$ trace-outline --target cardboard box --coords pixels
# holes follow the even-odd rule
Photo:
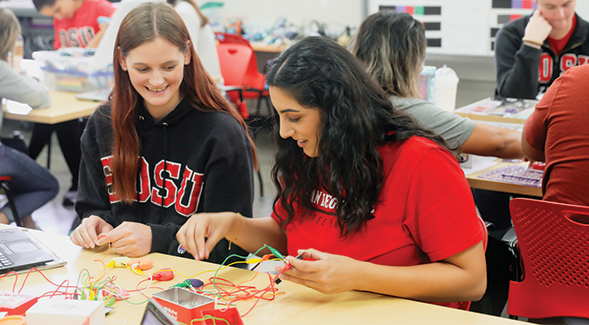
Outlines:
[[[105,325],[105,320],[104,303],[101,301],[75,300],[53,299],[41,299],[26,312],[26,321],[27,325],[45,325],[49,324],[72,325],[79,325],[83,324],[94,325]]]

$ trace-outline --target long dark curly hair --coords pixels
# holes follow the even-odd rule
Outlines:
[[[422,127],[411,117],[394,108],[387,95],[367,74],[359,61],[339,44],[322,37],[306,37],[283,52],[273,65],[267,75],[267,84],[284,92],[304,107],[320,109],[322,116],[317,147],[318,157],[307,157],[293,139],[282,139],[279,135],[279,124],[275,128],[278,150],[271,177],[278,190],[275,203],[280,203],[287,212],[286,217],[273,210],[283,223],[288,223],[294,216],[294,204],[298,204],[309,214],[312,208],[311,192],[323,188],[337,199],[337,222],[342,238],[360,230],[371,217],[371,211],[376,202],[382,187],[384,175],[378,146],[388,142],[402,141],[413,136],[428,138],[445,148],[446,144],[440,136]]]

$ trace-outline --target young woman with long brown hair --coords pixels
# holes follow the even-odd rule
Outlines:
[[[76,210],[82,222],[70,237],[75,244],[90,248],[103,245],[110,241],[119,254],[133,257],[155,252],[182,255],[174,234],[194,212],[210,212],[230,210],[246,216],[252,216],[254,150],[244,122],[219,91],[203,67],[193,48],[187,29],[176,11],[168,3],[145,3],[132,10],[121,23],[114,52],[115,84],[110,100],[98,109],[90,119],[82,139],[82,157],[79,194],[76,203]],[[221,262],[231,253],[243,253],[240,248],[227,249],[227,241],[219,243],[208,261]]]

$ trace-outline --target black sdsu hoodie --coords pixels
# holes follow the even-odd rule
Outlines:
[[[504,26],[497,34],[495,44],[495,64],[497,79],[495,94],[504,97],[530,99],[535,99],[539,93],[544,93],[554,80],[571,67],[589,63],[589,43],[587,39],[589,32],[589,24],[576,14],[576,27],[564,49],[556,56],[546,39],[540,50],[524,45],[522,40],[530,16],[526,16],[513,21]]]
[[[136,128],[141,143],[140,166],[138,171],[137,200],[131,204],[119,202],[111,192],[111,177],[109,165],[112,158],[112,148],[114,141],[110,102],[98,108],[90,118],[81,140],[82,157],[80,169],[79,189],[75,209],[81,219],[96,214],[114,227],[125,221],[142,223],[152,227],[152,252],[180,255],[175,234],[192,213],[229,211],[238,212],[245,216],[252,216],[253,188],[253,164],[252,149],[245,131],[233,117],[224,112],[201,112],[184,99],[172,112],[156,123],[143,104],[139,104]],[[208,262],[221,263],[230,254],[236,253],[242,255],[246,252],[234,245],[228,252],[228,242],[223,238],[211,253]],[[185,252],[185,257],[192,257]]]

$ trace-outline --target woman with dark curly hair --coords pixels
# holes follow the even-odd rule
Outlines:
[[[358,61],[341,46],[324,38],[310,37],[300,41],[285,51],[274,64],[267,76],[271,97],[279,118],[278,151],[272,177],[278,190],[272,217],[247,219],[234,213],[200,214],[192,216],[176,235],[180,243],[197,259],[205,259],[216,242],[224,237],[252,253],[267,243],[285,254],[302,255],[303,261],[288,255],[287,260],[293,266],[279,277],[327,293],[360,290],[425,301],[440,302],[447,306],[464,307],[460,302],[478,300],[485,291],[484,226],[477,216],[469,187],[455,157],[448,151],[442,138],[418,125],[413,118],[395,109],[385,93],[366,73]]]

